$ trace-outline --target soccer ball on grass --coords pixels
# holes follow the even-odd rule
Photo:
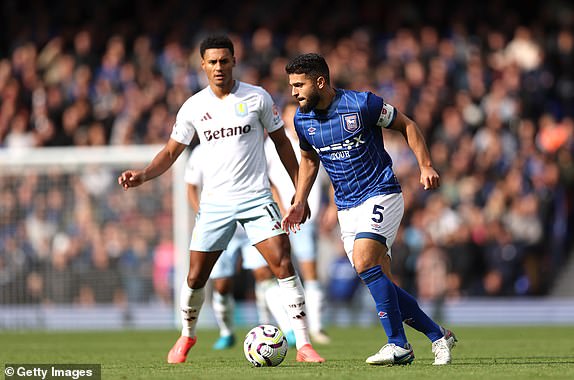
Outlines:
[[[244,353],[247,360],[255,367],[276,366],[282,362],[286,356],[288,347],[288,342],[281,330],[277,327],[270,325],[259,325],[250,330],[247,334],[244,341]]]

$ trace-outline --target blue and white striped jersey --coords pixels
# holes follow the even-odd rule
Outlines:
[[[337,89],[336,95],[327,111],[313,110],[308,113],[303,113],[298,109],[294,118],[295,126],[300,142],[301,149],[306,150],[315,149],[334,186],[335,194],[335,202],[339,210],[356,207],[372,196],[402,192],[399,183],[392,169],[392,160],[384,147],[382,129],[388,127],[394,120],[397,112],[394,107],[383,102],[383,99],[371,93]]]

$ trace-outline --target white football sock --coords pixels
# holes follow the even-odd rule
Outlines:
[[[265,301],[268,308],[282,331],[285,333],[293,329],[282,298],[282,293],[277,280],[273,278],[261,282],[261,286],[264,291]]]
[[[279,286],[281,290],[282,297],[281,297],[288,316],[289,316],[296,340],[296,346],[298,350],[303,346],[310,343],[305,306],[305,300],[304,291],[299,277],[297,275],[278,280]]]
[[[314,333],[321,331],[322,327],[322,312],[324,305],[324,294],[319,281],[317,280],[307,280],[304,285],[305,291],[306,303],[306,307],[308,314],[308,320],[309,330]]]
[[[268,281],[274,281],[276,286],[276,280],[266,280],[262,281],[255,282],[255,289],[256,305],[258,317],[259,324],[268,324],[271,322],[271,318],[270,311],[267,305],[266,296],[266,292],[268,285]]]
[[[212,306],[215,318],[220,330],[220,336],[229,336],[233,334],[233,327],[234,309],[235,303],[232,294],[221,294],[214,290],[212,297]]]
[[[199,313],[203,304],[205,296],[204,288],[194,289],[189,288],[187,281],[184,281],[180,293],[180,306],[182,322],[182,336],[195,337],[195,330]]]

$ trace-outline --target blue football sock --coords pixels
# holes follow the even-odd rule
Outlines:
[[[404,330],[396,291],[393,284],[384,274],[380,266],[376,266],[358,274],[367,286],[375,302],[378,316],[388,338],[388,343],[393,343],[401,347],[405,347],[407,341]]]
[[[433,342],[443,337],[443,333],[439,325],[436,324],[419,306],[415,298],[398,286],[394,285],[397,296],[402,319],[406,324],[423,333]]]

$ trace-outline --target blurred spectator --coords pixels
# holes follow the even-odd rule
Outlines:
[[[111,303],[122,304],[126,301],[125,294],[120,281],[120,277],[115,260],[111,260],[102,246],[100,242],[95,244],[91,253],[91,264],[89,268],[81,274],[79,289],[79,303],[89,305],[96,303]]]
[[[79,284],[78,278],[78,273],[73,271],[69,264],[70,256],[69,252],[71,244],[69,237],[64,234],[59,234],[54,238],[52,256],[47,268],[43,281],[44,293],[43,302],[60,304],[65,303],[70,303],[74,302],[77,296],[76,292]]]
[[[510,0],[465,3],[431,0],[424,5],[408,0],[393,12],[386,12],[378,2],[357,0],[354,14],[341,1],[328,4],[326,21],[313,18],[326,4],[318,1],[270,2],[260,8],[226,0],[222,3],[167,1],[160,8],[153,2],[122,1],[78,4],[75,11],[61,13],[70,4],[57,0],[3,4],[0,18],[0,149],[22,150],[37,147],[154,144],[169,136],[179,104],[205,85],[195,45],[205,34],[227,30],[235,44],[239,78],[265,86],[280,107],[292,100],[284,70],[286,60],[301,52],[319,52],[328,58],[333,84],[373,91],[415,119],[423,130],[443,182],[440,190],[432,194],[417,192],[418,166],[402,141],[389,134],[383,134],[405,194],[405,223],[394,248],[397,281],[412,287],[429,279],[415,269],[438,263],[446,266],[446,283],[440,284],[440,292],[451,298],[472,295],[545,295],[573,248],[574,208],[574,24],[569,16],[574,10],[569,2],[529,2],[528,9]],[[171,303],[171,282],[174,249],[169,226],[157,228],[158,220],[171,212],[169,182],[160,182],[137,196],[116,197],[110,169],[89,166],[81,177],[54,173],[19,176],[0,174],[0,303],[12,302],[4,289],[20,286],[27,289],[26,302],[39,302],[54,282],[44,277],[59,270],[89,271],[95,279],[114,278],[105,292],[97,295],[88,280],[77,295],[61,297],[81,302],[161,299]],[[56,255],[53,248],[67,235],[71,249],[67,255]],[[103,234],[110,239],[104,247],[94,247]],[[140,290],[153,285],[154,298]],[[271,19],[264,13],[271,8],[276,13]],[[25,14],[34,22],[21,22]],[[295,14],[302,7],[309,12]]]
[[[130,247],[124,251],[119,259],[119,269],[126,294],[128,302],[148,302],[152,299],[153,293],[152,276],[152,253],[147,241],[140,236],[133,236],[129,239]]]
[[[432,318],[438,320],[442,320],[442,306],[447,295],[448,286],[447,279],[448,264],[446,252],[431,243],[426,248],[422,250],[417,260],[416,268],[417,298],[422,301],[428,301],[433,305]]]
[[[10,149],[19,149],[33,147],[37,145],[37,139],[35,133],[29,129],[29,115],[24,111],[22,111],[15,115],[10,124],[8,133],[5,138],[6,147]]]
[[[362,284],[349,260],[343,250],[331,263],[329,269],[329,275],[327,291],[331,310],[332,319],[330,322],[335,323],[339,323],[346,318],[352,322],[356,321],[357,315],[356,300],[356,295]]]
[[[173,297],[173,288],[174,256],[175,248],[173,243],[171,240],[171,231],[166,231],[161,234],[159,244],[154,248],[153,267],[153,283],[155,292],[159,300],[167,304],[172,303]]]

